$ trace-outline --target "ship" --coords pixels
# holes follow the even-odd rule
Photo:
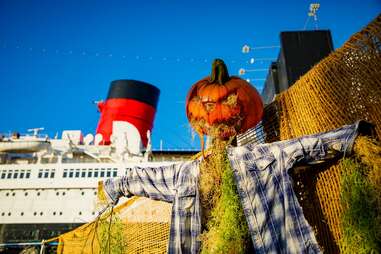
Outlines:
[[[151,84],[135,80],[116,80],[111,82],[106,101],[97,102],[100,117],[95,135],[91,134],[84,135],[81,130],[64,130],[60,138],[56,137],[52,138],[42,134],[43,128],[34,128],[27,130],[30,134],[20,134],[16,132],[8,135],[0,134],[0,253],[18,253],[27,246],[40,245],[42,240],[54,237],[95,219],[99,212],[96,207],[97,197],[97,185],[100,180],[124,175],[127,168],[136,166],[145,167],[152,167],[186,160],[199,151],[192,150],[152,150],[151,136],[160,90]]]

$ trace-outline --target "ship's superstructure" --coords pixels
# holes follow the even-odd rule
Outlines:
[[[151,151],[151,132],[159,92],[157,88],[142,82],[127,80],[119,80],[112,83],[107,101],[98,105],[102,114],[98,126],[96,135],[88,134],[84,136],[79,130],[63,131],[61,138],[50,138],[38,134],[41,128],[32,129],[33,134],[25,135],[14,134],[0,137],[0,244],[5,243],[47,239],[56,236],[81,224],[91,221],[98,215],[96,205],[97,183],[102,179],[124,175],[127,168],[137,166],[142,167],[162,165],[188,158],[197,151]],[[146,92],[139,94],[139,88]],[[155,101],[152,104],[147,98]]]

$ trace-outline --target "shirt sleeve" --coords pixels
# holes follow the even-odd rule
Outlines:
[[[293,149],[294,151],[289,161],[293,164],[297,163],[317,164],[340,155],[347,155],[351,153],[355,139],[359,133],[359,129],[365,129],[366,122],[362,121],[359,121],[351,125],[346,125],[340,128],[331,131],[305,136],[289,141],[290,144],[294,144]]]
[[[174,164],[166,166],[154,167],[134,167],[126,169],[126,175],[116,178],[110,178],[103,182],[104,191],[108,199],[109,203],[117,203],[118,199],[123,196],[127,197],[134,196],[141,196],[150,198],[156,200],[171,202],[173,199],[176,191],[175,186],[177,181],[177,177],[182,165],[181,163],[179,164]]]

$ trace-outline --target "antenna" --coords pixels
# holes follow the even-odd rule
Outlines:
[[[318,25],[317,20],[318,22],[317,13],[318,9],[320,8],[320,4],[318,3],[311,3],[309,7],[308,17],[307,17],[303,30],[306,30],[308,22],[309,22],[310,17],[312,17],[314,18],[315,26],[315,30],[319,29],[318,28]]]
[[[31,128],[26,130],[29,132],[33,132],[33,136],[37,136],[39,132],[39,131],[43,131],[45,129],[42,127],[38,128]]]

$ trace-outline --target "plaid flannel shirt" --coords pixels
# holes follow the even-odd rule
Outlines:
[[[339,154],[344,154],[350,150],[356,137],[359,123],[351,125],[347,125],[333,131],[267,144],[251,144],[239,147],[228,147],[228,156],[232,166],[237,184],[238,191],[248,224],[254,248],[256,254],[269,253],[321,253],[320,249],[310,226],[304,217],[303,213],[292,187],[292,180],[287,172],[297,163],[317,163],[331,158]],[[147,167],[143,168],[136,167],[129,169],[126,175],[120,178],[108,179],[104,182],[105,190],[112,202],[116,202],[119,197],[137,195],[173,203],[168,253],[199,253],[201,244],[199,238],[201,231],[200,209],[198,184],[199,166],[199,160],[152,168]]]

